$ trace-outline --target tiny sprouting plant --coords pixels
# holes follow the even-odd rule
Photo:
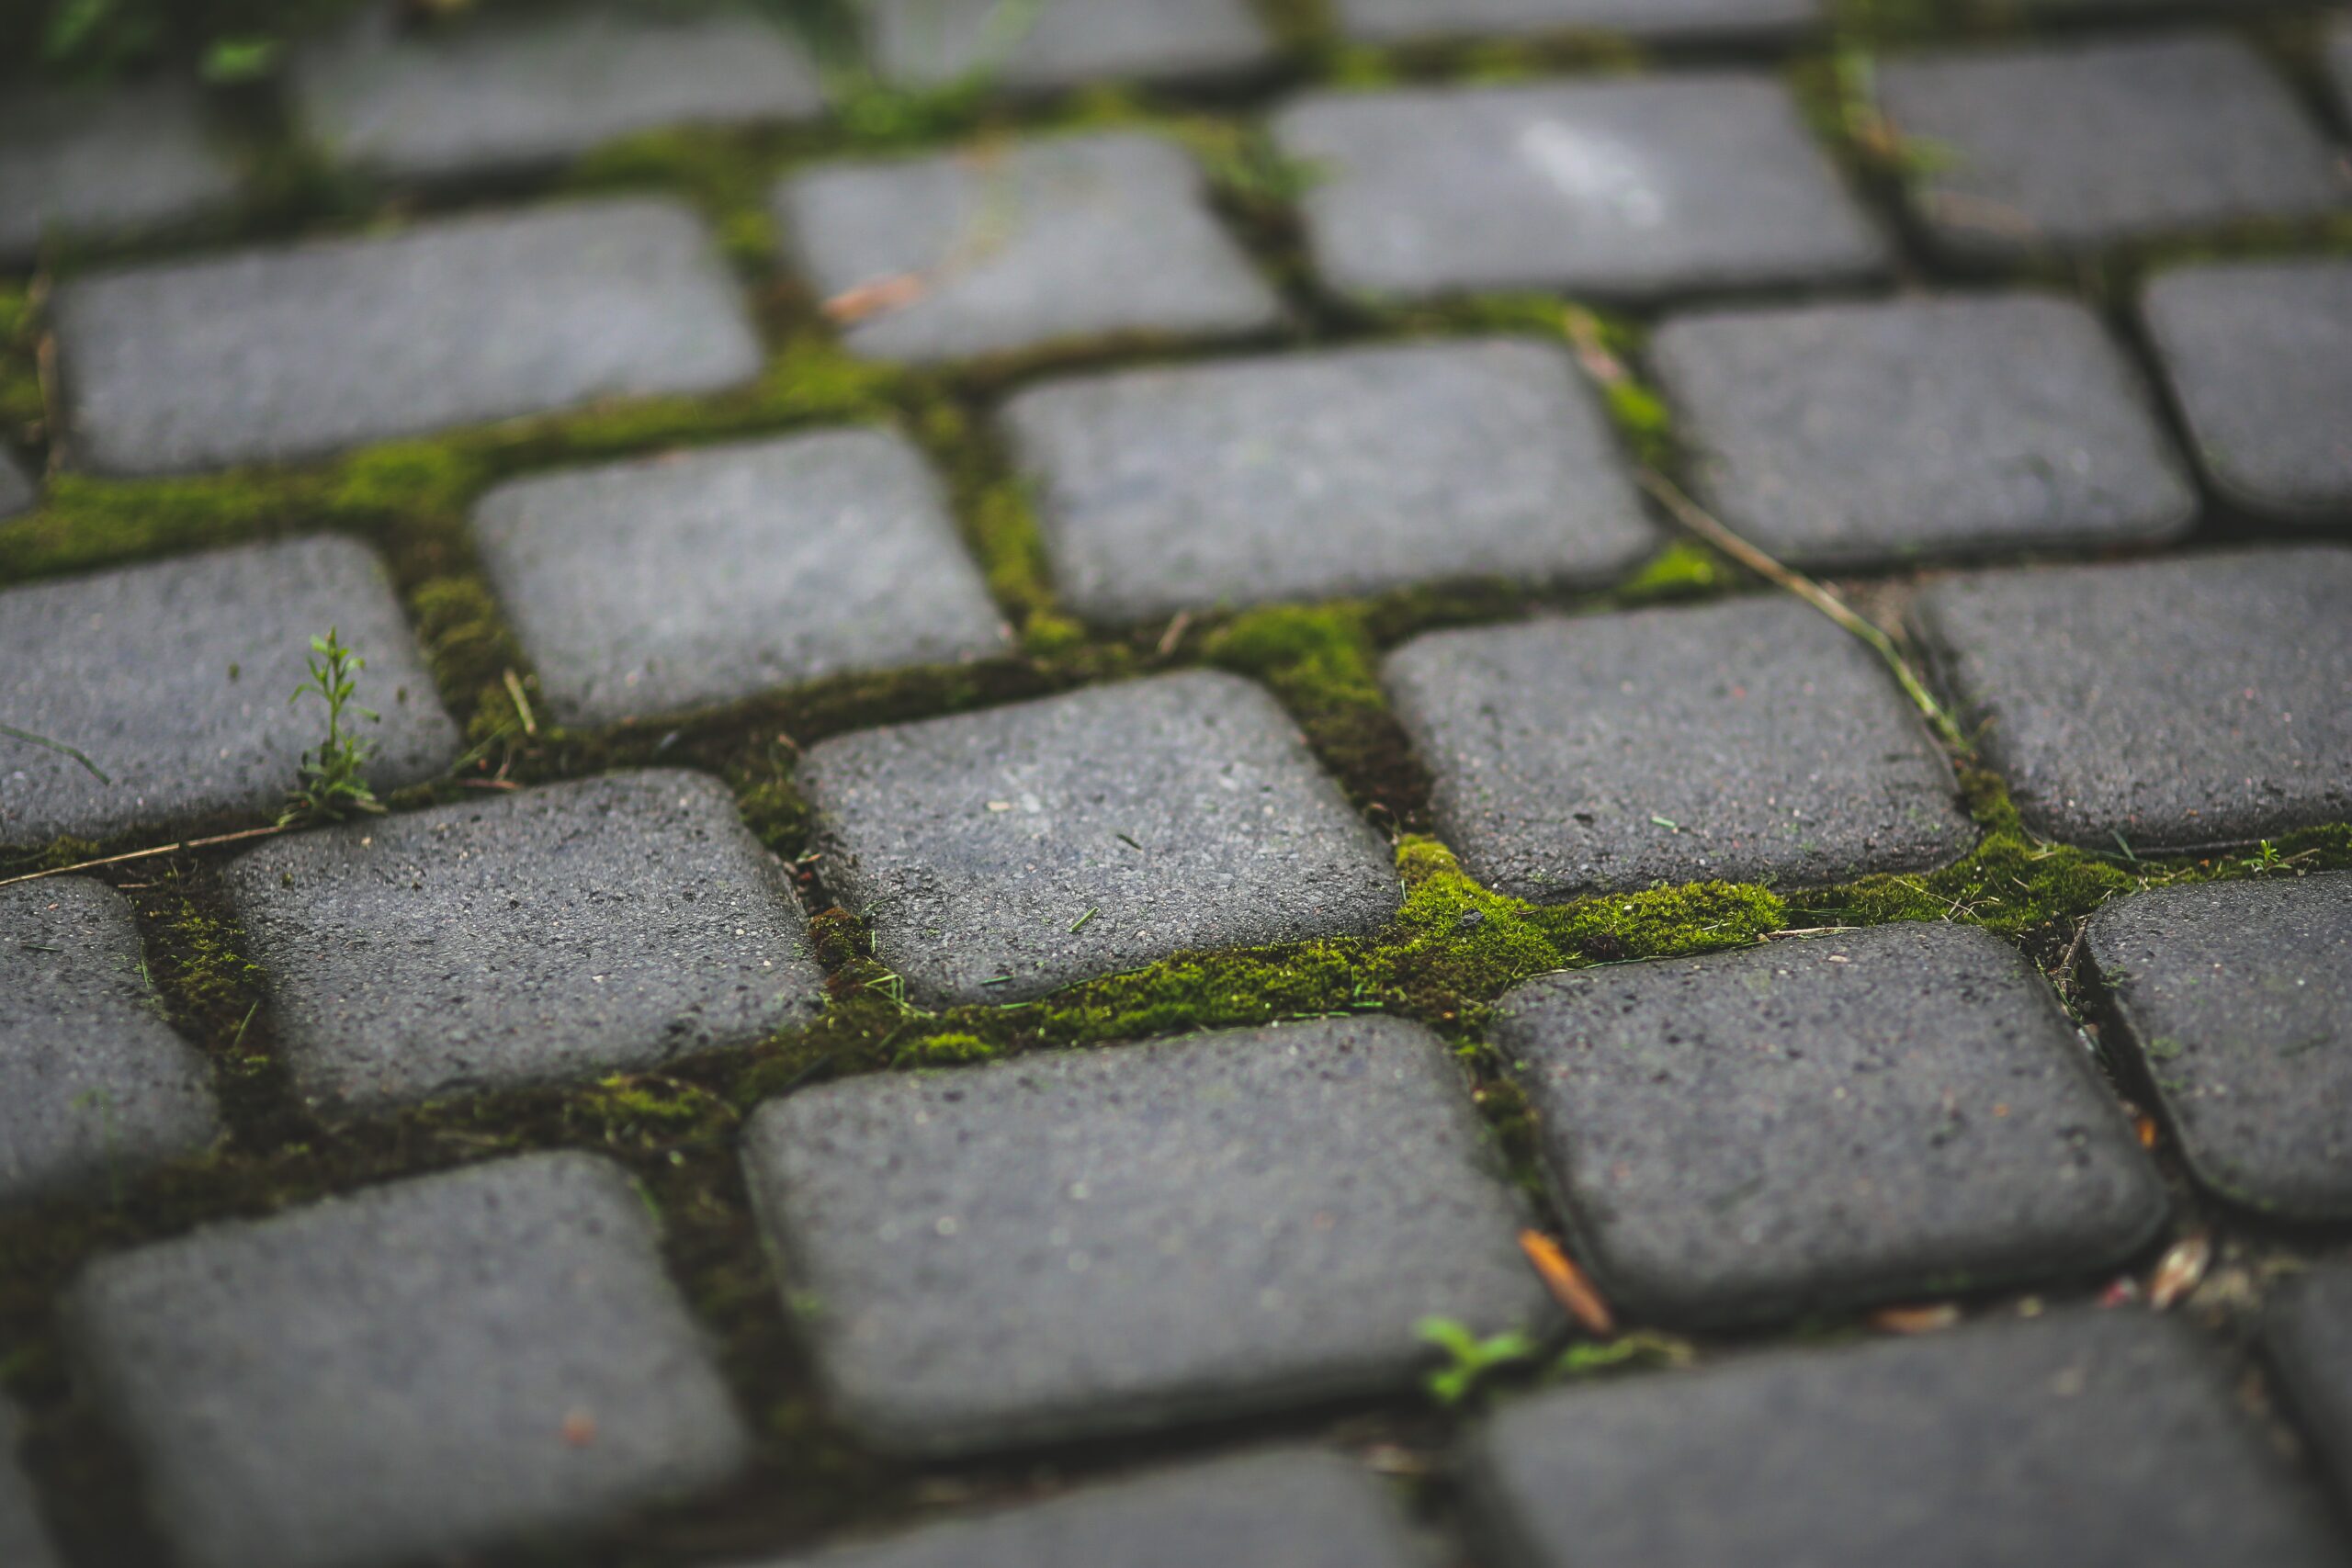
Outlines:
[[[1417,1336],[1443,1350],[1447,1363],[1432,1371],[1424,1382],[1429,1393],[1441,1404],[1452,1408],[1466,1401],[1496,1371],[1530,1362],[1537,1354],[1539,1346],[1527,1335],[1515,1329],[1482,1338],[1459,1320],[1427,1316],[1415,1325]]]
[[[318,747],[302,754],[298,783],[280,818],[282,824],[313,821],[338,821],[355,814],[384,811],[363,773],[376,748],[352,731],[354,716],[380,723],[380,715],[356,703],[356,677],[365,668],[365,659],[340,640],[338,630],[331,628],[323,637],[312,637],[309,662],[310,680],[289,696],[289,705],[298,705],[305,696],[317,696],[327,707],[327,734]]]

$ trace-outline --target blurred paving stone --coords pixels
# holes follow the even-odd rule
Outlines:
[[[2342,1562],[2342,1547],[2316,1496],[2291,1474],[2238,1406],[2232,1373],[2182,1321],[2124,1309],[1981,1323],[1943,1334],[1746,1358],[1706,1371],[1555,1393],[1506,1406],[1474,1441],[1469,1464],[1481,1515],[1515,1568],[2082,1568],[2088,1563],[2176,1568],[2233,1563],[2302,1568]],[[1674,1497],[1707,1500],[1704,1506],[1661,1504]]]
[[[2142,309],[2165,371],[2210,479],[2233,505],[2282,521],[2352,522],[2352,260],[2194,265],[2161,275],[2146,292]]]
[[[2164,1224],[2168,1204],[2154,1169],[2039,975],[2012,947],[1977,927],[1900,924],[1694,959],[1614,966],[1540,978],[1504,998],[1496,1040],[1533,1103],[1555,1189],[1606,1294],[1642,1321],[1740,1323],[2050,1278],[2081,1278],[2123,1262]]]
[[[393,235],[347,238],[94,274],[62,285],[55,305],[73,454],[99,472],[134,475],[319,457],[350,446],[564,408],[600,398],[718,390],[756,376],[762,352],[730,276],[695,215],[670,199],[626,198],[435,220]]]
[[[1546,34],[1608,33],[1660,40],[1781,37],[1816,27],[1826,19],[1821,0],[1337,0],[1338,22],[1347,37],[1365,42],[1395,43],[1433,39],[1469,39],[1483,35],[1542,37]]]
[[[1034,998],[1075,981],[1144,965],[1188,948],[1224,948],[1377,931],[1402,898],[1387,849],[1323,773],[1288,717],[1262,690],[1233,675],[1195,671],[1104,686],[990,711],[853,734],[811,748],[800,770],[832,891],[872,927],[876,954],[927,1002],[1009,1001]]]
[[[597,2],[555,12],[430,28],[399,26],[390,6],[380,6],[338,36],[299,53],[289,85],[301,126],[337,161],[400,178],[435,180],[503,175],[548,167],[626,134],[670,126],[723,126],[816,118],[825,107],[815,71],[783,28],[748,10],[718,8],[670,16]]]
[[[2086,947],[2112,1001],[2120,1033],[2141,1055],[2192,1171],[2213,1192],[2256,1208],[2316,1220],[2352,1218],[2352,874],[2158,889],[2105,907],[2088,923]]]
[[[1414,1326],[1429,1314],[1459,1319],[1482,1333],[1541,1325],[1554,1313],[1515,1242],[1520,1213],[1456,1066],[1438,1038],[1407,1021],[1366,1016],[1093,1051],[1045,1054],[965,1072],[876,1076],[806,1090],[758,1111],[747,1135],[746,1166],[791,1298],[802,1302],[821,1382],[859,1436],[889,1450],[944,1455],[1136,1430],[1408,1388],[1430,1355]]]
[[[1247,0],[1033,0],[1010,7],[1001,0],[876,0],[868,27],[879,73],[889,82],[918,87],[938,87],[975,77],[1012,89],[1060,89],[1103,78],[1175,80],[1253,71],[1270,64],[1274,57],[1272,41]]]
[[[1970,574],[1930,585],[1912,605],[1913,629],[2033,832],[2101,851],[2188,848],[2246,841],[2352,818],[2352,550],[2310,546],[2143,562]]]
[[[2352,1266],[2339,1260],[2322,1264],[2280,1284],[2268,1303],[2263,1326],[2267,1352],[2278,1373],[2276,1384],[2318,1448],[2317,1461],[2340,1497],[2352,1499]]]
[[[1285,155],[1321,167],[1300,203],[1315,263],[1324,279],[1341,292],[1412,297],[1510,288],[1562,288],[1605,299],[1642,301],[1698,290],[1855,283],[1883,271],[1885,246],[1807,133],[1784,86],[1760,73],[1702,72],[1616,80],[1306,95],[1275,116],[1272,129]]]
[[[1948,766],[1888,673],[1867,649],[1792,598],[1748,598],[1710,606],[1587,616],[1424,635],[1389,657],[1383,675],[1401,720],[1434,776],[1433,805],[1440,833],[1487,886],[1535,900],[1713,878],[1784,885],[1831,884],[1871,872],[1921,870],[1960,858],[1974,840]]]
[[[1925,147],[1924,167],[1913,183],[1913,205],[1937,244],[1958,256],[1994,260],[2043,249],[2083,250],[2256,220],[2313,218],[2345,206],[2352,189],[2335,157],[2286,86],[2242,41],[2221,36],[2194,35],[2030,45],[1889,60],[1876,73],[1882,106],[1898,134]]]
[[[93,879],[56,878],[0,889],[0,1200],[42,1197],[79,1189],[96,1190],[209,1145],[219,1128],[205,1058],[170,1029],[146,972],[143,950],[131,911],[118,893]]]
[[[338,536],[321,536],[213,552],[0,591],[0,709],[8,724],[82,750],[112,782],[103,784],[69,757],[0,736],[0,844],[40,845],[65,833],[93,839],[228,816],[274,813],[297,781],[302,753],[324,739],[324,705],[314,699],[289,705],[288,696],[306,682],[311,638],[333,628],[368,660],[356,700],[383,716],[379,725],[360,724],[360,736],[378,749],[365,773],[379,792],[435,777],[456,758],[458,741],[380,563],[366,547]]]
[[[2352,119],[2352,16],[2339,19],[2330,37],[2327,53],[2339,100],[2347,119]]]
[[[1420,582],[1498,576],[1526,583],[1598,585],[1615,580],[1658,547],[1597,403],[1563,351],[1535,343],[1494,339],[1356,348],[1256,360],[1139,370],[1049,384],[1017,396],[1004,414],[1022,461],[1038,484],[1040,517],[1063,602],[1090,618],[1120,623],[1212,607],[1375,593]]]
[[[514,481],[485,496],[474,518],[482,560],[561,723],[598,725],[748,697],[768,689],[832,675],[981,657],[1004,650],[1003,624],[920,455],[898,434],[852,429],[662,457]]]
[[[208,133],[199,93],[193,84],[151,80],[98,91],[39,90],[14,80],[0,99],[0,260],[28,260],[51,232],[98,242],[127,240],[191,224],[232,209],[241,192],[236,163]]]
[[[32,1488],[19,1465],[17,1455],[23,1437],[23,1422],[15,1406],[0,1397],[0,1560],[16,1568],[58,1568],[60,1560],[54,1555]]]
[[[2185,532],[2197,519],[2199,498],[2163,436],[2143,383],[2093,315],[2076,303],[2033,294],[1715,312],[1674,319],[1651,339],[1651,358],[1680,418],[1677,429],[1695,456],[1702,495],[1725,523],[1779,558],[1809,568],[1864,567],[1959,555],[2163,540]]]
[[[617,1515],[726,1481],[749,1458],[750,1439],[661,1260],[656,1226],[644,1198],[622,1169],[595,1156],[559,1152],[386,1185],[260,1221],[225,1224],[93,1263],[69,1295],[66,1312],[104,1410],[137,1455],[153,1520],[187,1568],[356,1568],[458,1558],[511,1539],[584,1529]]]
[[[5,451],[0,451],[0,519],[31,510],[38,502],[37,487],[32,478],[17,461]]]
[[[784,870],[742,825],[731,795],[713,779],[680,772],[639,772],[560,784],[277,839],[230,863],[226,885],[268,984],[275,1024],[300,1092],[338,1110],[369,1111],[440,1096],[651,1067],[683,1054],[754,1042],[815,1010],[823,977],[805,950],[802,918]]]

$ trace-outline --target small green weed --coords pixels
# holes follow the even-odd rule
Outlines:
[[[1451,1408],[1462,1404],[1498,1371],[1529,1363],[1539,1353],[1536,1342],[1522,1331],[1510,1330],[1482,1338],[1460,1321],[1440,1317],[1427,1317],[1416,1324],[1417,1336],[1445,1352],[1447,1363],[1430,1372],[1424,1382],[1429,1393],[1442,1405]]]
[[[316,695],[327,705],[327,732],[320,746],[302,754],[299,780],[279,819],[282,825],[340,821],[354,814],[381,813],[385,809],[365,778],[364,769],[375,751],[374,744],[352,733],[349,726],[352,716],[380,723],[380,715],[356,703],[356,678],[365,668],[365,659],[341,641],[338,629],[332,628],[323,637],[312,637],[309,662],[310,680],[288,697],[289,705],[299,705],[304,696]]]

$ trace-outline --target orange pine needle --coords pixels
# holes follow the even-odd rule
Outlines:
[[[1613,1314],[1595,1287],[1555,1241],[1537,1230],[1526,1229],[1520,1232],[1519,1245],[1562,1308],[1585,1330],[1595,1337],[1608,1337],[1616,1333]]]

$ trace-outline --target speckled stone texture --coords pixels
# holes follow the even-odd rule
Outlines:
[[[1402,898],[1386,848],[1321,771],[1288,717],[1262,690],[1233,675],[1196,671],[1106,686],[990,711],[853,734],[811,748],[797,778],[812,807],[830,888],[871,927],[876,954],[927,1002],[1008,1001],[1034,998],[1077,980],[1141,966],[1187,948],[1221,948],[1377,931]]]
[[[2187,531],[2199,514],[2199,495],[2162,435],[2146,387],[2093,314],[2077,303],[2042,295],[2010,294],[1713,312],[1672,320],[1651,338],[1650,358],[1679,415],[1677,433],[1691,452],[1702,499],[1742,536],[1789,564],[1821,569],[1868,567],[2018,549],[2083,547],[2165,540]]]
[[[0,736],[0,845],[40,845],[64,833],[97,840],[141,828],[163,829],[232,815],[274,813],[296,781],[302,754],[324,738],[324,708],[317,698],[289,705],[288,695],[306,682],[311,637],[334,628],[367,660],[356,700],[381,715],[381,724],[360,724],[360,736],[377,749],[365,773],[379,792],[437,776],[456,758],[458,740],[379,561],[361,544],[324,536],[220,551],[0,591],[0,709],[10,725],[83,750],[111,782],[102,783],[69,757]]]
[[[1054,90],[1108,79],[1183,80],[1260,70],[1273,60],[1273,43],[1248,0],[1029,0],[1013,8],[998,0],[876,0],[866,24],[871,52],[884,79],[908,86],[936,87],[979,76],[992,86],[1019,90]]]
[[[0,518],[9,517],[32,509],[38,500],[34,480],[20,463],[4,450],[0,450]]]
[[[807,953],[800,913],[783,868],[745,829],[726,789],[699,773],[643,772],[559,784],[274,840],[230,863],[225,884],[267,983],[274,1023],[300,1092],[333,1110],[372,1110],[458,1093],[649,1068],[683,1054],[752,1042],[809,1015],[822,998],[823,976]]]
[[[1272,127],[1283,153],[1321,170],[1300,201],[1315,267],[1343,293],[1416,298],[1478,290],[1560,288],[1601,300],[1641,302],[1680,294],[1745,288],[1840,285],[1875,276],[1883,267],[1885,246],[1805,130],[1784,85],[1762,73],[1713,71],[1613,80],[1306,95],[1275,116]]]
[[[1180,147],[1151,134],[1121,132],[1025,141],[1005,148],[815,165],[781,184],[775,203],[789,244],[820,294],[831,299],[870,288],[891,299],[844,327],[842,340],[851,353],[872,359],[933,362],[1002,355],[1123,334],[1234,336],[1271,330],[1281,315],[1277,299],[1210,212],[1201,173]]]
[[[1487,1333],[1547,1322],[1550,1301],[1514,1242],[1520,1213],[1456,1066],[1438,1038],[1405,1021],[1358,1017],[1023,1060],[949,1074],[876,1076],[814,1089],[761,1108],[751,1123],[745,1156],[756,1201],[832,1404],[864,1439],[889,1450],[939,1455],[1165,1427],[1408,1388],[1430,1355],[1414,1326],[1425,1315],[1453,1317]]]
[[[922,457],[903,437],[880,430],[850,429],[644,459],[517,480],[485,496],[473,519],[482,562],[538,675],[549,709],[562,723],[598,725],[706,706],[832,675],[962,660],[1005,650],[1004,625]]]
[[[1825,15],[1819,0],[1335,0],[1339,24],[1345,36],[1368,43],[1396,43],[1434,39],[1471,39],[1483,36],[1542,37],[1548,34],[1608,33],[1664,41],[1775,39],[1820,26]]]
[[[1708,1324],[1762,1322],[1829,1309],[2055,1277],[2077,1279],[2121,1263],[2162,1226],[2168,1206],[2155,1172],[2040,976],[2013,948],[1980,928],[1901,924],[1702,958],[1608,967],[1541,978],[1505,997],[1495,1038],[1534,1106],[1554,1188],[1605,1293],[1641,1319]]]
[[[1565,618],[1426,635],[1390,656],[1383,675],[1399,717],[1434,776],[1433,805],[1440,833],[1487,886],[1534,900],[1713,878],[1784,885],[1832,883],[1871,872],[1921,870],[1959,858],[1974,840],[1948,768],[1914,711],[1870,651],[1793,599],[1755,598],[1701,607]]]
[[[1003,414],[1023,468],[1032,478],[1057,588],[1064,604],[1091,619],[1116,624],[1226,605],[1372,594],[1419,582],[1498,578],[1534,584],[1604,585],[1659,547],[1595,400],[1563,351],[1532,342],[1495,339],[1352,348],[1263,359],[1138,370],[1048,384],[1016,396]]]
[[[17,1461],[17,1450],[23,1436],[23,1422],[14,1404],[0,1397],[0,1560],[16,1568],[60,1568],[61,1561],[55,1554],[32,1489]]]
[[[431,27],[401,26],[383,5],[335,37],[300,51],[289,74],[295,111],[304,130],[336,161],[400,179],[443,180],[493,176],[546,168],[628,133],[671,126],[727,126],[814,118],[824,107],[816,73],[785,29],[748,9],[706,8],[669,15],[600,1],[553,11]]]
[[[2098,850],[2197,847],[2245,841],[2352,817],[2352,549],[2309,547],[2212,554],[2142,563],[1973,574],[1932,584],[1912,605],[1912,629],[2033,831]]]
[[[2103,908],[2088,923],[2086,949],[2108,993],[2120,1038],[2138,1053],[2194,1175],[2215,1194],[2264,1210],[2317,1221],[2352,1217],[2352,874],[2157,889]]]
[[[369,1190],[259,1222],[225,1224],[91,1264],[63,1308],[101,1408],[135,1453],[153,1519],[186,1568],[367,1568],[470,1555],[511,1539],[568,1532],[727,1480],[749,1458],[750,1439],[660,1258],[655,1223],[626,1173],[595,1156],[565,1153],[526,1156]]]
[[[1886,61],[1876,73],[1882,107],[1898,135],[1930,150],[1910,192],[1916,213],[1935,244],[1957,258],[1994,260],[2038,251],[2081,251],[2251,220],[2313,218],[2352,200],[2352,184],[2288,89],[2244,42],[2217,35],[2187,35],[2030,45]]]
[[[1748,1358],[1706,1371],[1547,1394],[1506,1407],[1475,1440],[1469,1463],[1481,1517],[1500,1547],[1499,1568],[1959,1568],[2243,1563],[2302,1568],[2340,1563],[2342,1548],[2315,1495],[2290,1474],[2237,1404],[2233,1377],[2181,1320],[2120,1309],[1985,1323],[1944,1334]]]
[[[2208,479],[2232,506],[2270,520],[2338,525],[2352,524],[2352,260],[2321,260],[2195,265],[2162,274],[2143,295],[2142,313]]]
[[[0,98],[0,261],[28,260],[51,233],[95,241],[121,241],[190,225],[232,209],[241,194],[235,161],[211,134],[194,85],[147,79],[100,91],[65,91],[29,87],[19,79]]]
[[[2264,1349],[2278,1373],[2278,1388],[2318,1448],[2317,1459],[2340,1499],[2352,1499],[2352,1266],[2339,1260],[2322,1264],[2280,1284],[2268,1303],[2263,1325]]]
[[[620,397],[715,390],[752,379],[761,367],[761,348],[730,276],[695,215],[668,198],[619,198],[431,220],[393,235],[345,238],[85,275],[61,286],[55,302],[70,453],[80,466],[119,476],[316,458],[349,446]]]

